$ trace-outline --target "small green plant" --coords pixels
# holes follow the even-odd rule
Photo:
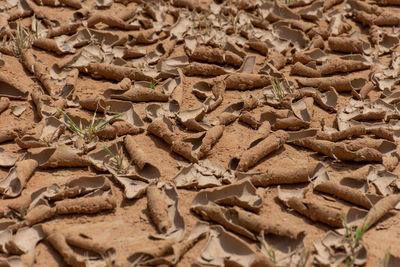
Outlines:
[[[272,84],[275,95],[276,95],[280,102],[283,101],[284,96],[284,92],[281,85],[280,81],[278,79],[274,78],[273,80],[273,84]]]
[[[261,246],[264,250],[270,259],[275,263],[276,263],[276,258],[275,251],[272,247],[270,248],[269,249],[264,239],[264,233],[262,232],[260,236],[257,237],[261,245]]]
[[[123,114],[124,113],[120,113],[115,115],[105,122],[98,126],[98,122],[95,121],[96,115],[96,111],[89,125],[85,128],[82,126],[81,121],[79,126],[70,118],[66,112],[58,108],[57,109],[61,114],[63,114],[67,121],[68,125],[73,132],[78,136],[83,138],[86,142],[88,142],[92,141],[96,134],[98,132],[102,130],[110,123],[114,120],[122,116]]]
[[[125,169],[123,159],[123,152],[122,148],[118,148],[118,150],[117,155],[112,152],[107,146],[103,146],[103,149],[115,160],[119,171],[124,171]]]
[[[363,226],[358,226],[355,230],[350,227],[347,223],[347,219],[345,215],[342,220],[344,228],[345,228],[345,235],[346,241],[347,241],[351,251],[351,255],[348,256],[346,260],[346,266],[349,267],[353,267],[356,259],[358,255],[360,248],[359,249],[360,242],[365,232],[369,229],[369,225],[365,222],[367,222],[367,217],[362,225]]]
[[[159,81],[160,80],[152,80],[150,84],[150,88],[154,90],[157,85],[158,85]]]
[[[38,25],[36,25],[36,33],[32,33],[31,31],[27,31],[21,24],[21,21],[17,21],[17,28],[15,33],[15,37],[13,34],[11,38],[13,42],[13,48],[16,53],[20,55],[21,54],[23,50],[28,49],[32,46],[32,44],[37,37],[38,35]]]

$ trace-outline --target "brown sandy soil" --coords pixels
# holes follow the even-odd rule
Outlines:
[[[280,1],[248,0],[0,0],[0,195],[0,266],[346,266],[400,266],[400,189],[398,144],[400,127],[399,46],[399,0],[381,0],[298,0]]]

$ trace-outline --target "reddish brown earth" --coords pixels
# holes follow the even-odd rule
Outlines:
[[[367,2],[354,0],[313,1],[175,0],[168,1],[114,0],[0,0],[0,195],[0,266],[147,266],[151,265],[198,266],[400,266],[400,174],[398,149],[399,131],[399,1],[376,0]],[[97,124],[92,133],[74,132],[63,111],[86,130],[93,117]],[[364,231],[359,242],[354,240],[357,226]],[[349,232],[343,229],[346,216]],[[122,115],[106,123],[115,114]]]

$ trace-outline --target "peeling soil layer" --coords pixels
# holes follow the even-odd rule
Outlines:
[[[400,0],[291,0],[287,1],[240,0],[0,0],[0,196],[0,266],[309,266],[400,266],[400,174],[398,144],[400,138],[400,29]]]

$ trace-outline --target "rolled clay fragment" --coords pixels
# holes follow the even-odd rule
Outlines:
[[[10,102],[9,98],[5,98],[1,97],[0,100],[0,114],[9,107],[10,103]]]
[[[139,145],[135,142],[134,137],[130,135],[126,135],[125,139],[124,140],[124,145],[128,152],[132,161],[140,168],[138,169],[143,169],[146,163],[147,163],[146,156],[146,155]]]
[[[111,94],[110,97],[116,99],[126,100],[138,102],[151,101],[168,101],[168,95],[150,88],[138,87],[134,87],[136,88],[132,88],[127,91],[122,93],[123,94]]]
[[[168,144],[172,145],[172,144],[176,139],[176,137],[174,133],[170,131],[167,125],[161,120],[155,120],[150,124],[149,124],[146,131],[162,139]]]
[[[85,257],[75,253],[67,243],[64,235],[60,233],[54,232],[50,233],[46,233],[47,235],[47,239],[50,243],[60,254],[65,262],[70,265],[76,267],[83,267],[87,266]]]
[[[34,73],[34,66],[36,62],[36,61],[32,53],[32,49],[24,49],[21,53],[21,59],[22,63],[26,70],[27,70],[31,73]]]
[[[40,62],[36,62],[34,65],[34,73],[36,77],[42,84],[45,89],[49,95],[53,95],[56,93],[55,86],[51,80],[51,78],[48,71],[46,69]]]
[[[288,237],[293,239],[297,239],[298,237],[304,231],[295,230],[288,225],[265,218],[260,217],[260,216],[250,212],[248,212],[238,208],[228,208],[228,213],[233,217],[235,222],[241,226],[247,229],[256,234],[260,233],[262,230],[266,233],[274,234],[275,235]]]
[[[57,214],[72,214],[89,213],[89,214],[93,213],[97,213],[101,211],[115,209],[116,203],[115,198],[112,196],[105,195],[103,196],[87,197],[70,199],[66,199],[59,201],[55,202],[55,207],[57,211]]]
[[[328,75],[336,73],[346,73],[354,71],[358,71],[368,69],[370,68],[370,66],[361,61],[355,60],[332,59],[331,59],[324,62],[324,63],[319,69],[320,73],[323,75]]]
[[[65,4],[64,5],[78,9],[81,9],[82,8],[81,1],[77,0],[59,0],[61,4]]]
[[[314,187],[315,190],[326,193],[331,194],[349,202],[365,208],[370,209],[372,206],[372,204],[365,194],[363,194],[360,190],[335,183],[331,181],[327,181],[319,184]]]
[[[304,128],[308,128],[310,124],[310,123],[300,119],[293,116],[293,117],[284,118],[280,119],[277,119],[275,123],[272,125],[271,129],[274,130],[282,129],[287,130],[298,130]]]
[[[48,51],[56,53],[58,55],[62,55],[69,52],[70,51],[64,50],[66,51],[61,50],[60,48],[54,39],[48,38],[39,38],[34,41],[32,45],[35,47],[37,47]]]
[[[44,221],[56,215],[56,208],[52,208],[46,205],[39,205],[30,210],[29,212],[25,217],[26,224],[29,226],[33,225],[40,222]]]
[[[100,22],[112,27],[118,28],[126,30],[139,30],[141,26],[137,25],[134,25],[126,23],[125,21],[118,17],[102,14],[96,13],[98,14],[93,14],[87,21],[87,27],[91,28]]]
[[[281,53],[275,52],[273,49],[270,53],[270,58],[272,58],[268,61],[278,70],[279,70],[285,66],[287,62],[287,58],[283,55]]]
[[[355,83],[356,85],[358,80],[362,80],[361,78],[353,77],[355,78],[344,76],[340,76],[340,78],[338,77],[332,77],[310,78],[296,78],[296,80],[300,85],[308,87],[314,87],[324,91],[329,90],[333,87],[335,89],[339,92],[343,92],[348,91],[350,92],[356,89],[358,89],[353,86]]]
[[[353,126],[341,131],[331,132],[330,133],[324,132],[318,132],[317,137],[317,139],[332,141],[333,142],[344,139],[348,139],[355,136],[360,136],[365,135],[367,131],[366,131],[365,127],[361,126]]]
[[[80,25],[79,23],[73,23],[69,24],[61,25],[60,27],[54,28],[48,31],[47,34],[47,38],[58,37],[56,36],[64,35],[68,35],[72,34],[76,32]]]
[[[245,111],[239,116],[239,120],[247,124],[254,129],[258,129],[261,125],[261,123],[255,118],[253,116],[250,112]]]
[[[225,81],[226,85],[226,89],[230,89],[243,90],[258,88],[264,87],[271,84],[270,78],[266,75],[258,74],[238,73],[234,73],[226,76]]]
[[[368,228],[375,224],[375,223],[392,209],[396,207],[396,206],[400,201],[400,194],[396,194],[394,195],[390,195],[378,201],[369,211],[364,222],[363,222],[362,226]]]
[[[225,63],[224,56],[223,58],[224,53],[222,49],[217,48],[213,48],[205,46],[198,46],[193,52],[190,56],[191,59],[203,62],[210,63],[214,63],[221,64]]]
[[[151,218],[154,224],[156,225],[157,229],[160,233],[166,233],[172,225],[172,223],[169,218],[168,213],[168,206],[166,202],[166,198],[162,191],[158,189],[155,184],[152,184],[147,187],[146,195],[147,197],[147,207]]]
[[[327,0],[323,2],[323,10],[324,12],[328,10],[333,7],[333,6],[338,4],[344,1],[345,0]]]
[[[209,152],[211,149],[221,137],[224,131],[225,127],[224,125],[217,125],[207,130],[206,134],[203,139],[202,142],[198,156],[199,159],[206,157]]]
[[[237,67],[240,67],[243,63],[243,59],[238,55],[230,51],[226,51],[225,54],[225,62],[230,65]]]
[[[321,75],[319,71],[318,70],[305,65],[300,62],[296,62],[292,67],[290,73],[291,75],[295,75],[307,77],[320,77]]]
[[[121,81],[125,78],[129,78],[131,80],[148,81],[152,81],[152,78],[148,76],[134,68],[120,66],[103,63],[90,63],[87,68],[87,72],[97,77],[98,76],[117,81]]]
[[[114,251],[114,249],[109,247],[90,238],[85,238],[80,235],[66,235],[66,242],[71,245],[90,251],[95,252],[101,255],[107,255],[112,252]]]
[[[182,140],[176,140],[172,143],[171,148],[171,150],[176,153],[180,155],[186,159],[193,163],[197,163],[198,161],[198,160],[197,156],[193,154],[193,151],[191,146],[189,143],[181,141]]]
[[[289,137],[289,134],[282,130],[278,130],[270,135],[266,138],[253,147],[244,152],[243,153],[240,160],[238,164],[237,171],[247,171],[250,167],[254,166],[257,162],[272,152],[280,148],[286,141]]]
[[[369,47],[366,43],[361,40],[348,37],[330,37],[329,36],[328,41],[329,48],[333,51],[349,53],[358,53],[362,54],[366,52],[369,48]]]
[[[269,185],[289,184],[302,183],[308,182],[312,171],[309,170],[309,168],[303,166],[299,166],[295,168],[277,168],[269,169],[264,173],[256,174],[250,176],[250,180],[254,186],[258,187],[260,186],[265,187]]]
[[[197,75],[206,76],[216,76],[223,75],[227,73],[224,68],[221,67],[217,65],[211,64],[193,62],[189,64],[182,68],[183,73],[188,76],[199,76]]]
[[[17,133],[14,130],[10,129],[0,129],[0,143],[6,142],[7,141],[14,140],[15,137],[17,137]]]
[[[255,40],[250,40],[250,41],[246,43],[250,46],[249,47],[255,50],[261,54],[261,55],[266,56],[267,56],[268,52],[268,46],[266,42]]]
[[[360,89],[359,94],[361,99],[366,99],[369,93],[370,92],[375,88],[374,84],[371,82],[369,81]]]
[[[19,99],[26,100],[29,94],[29,92],[25,87],[25,85],[21,84],[19,77],[15,77],[8,75],[7,76],[4,72],[0,72],[0,86],[1,84],[0,96],[5,96],[11,99]]]
[[[173,0],[172,3],[173,5],[177,7],[181,7],[189,9],[191,11],[195,10],[200,12],[201,8],[197,1],[191,0]]]
[[[6,178],[0,181],[0,194],[9,197],[17,197],[21,192],[25,186],[27,181],[32,175],[38,165],[37,161],[31,159],[21,160],[23,161],[16,162],[14,167],[10,169],[10,171]]]
[[[379,14],[370,14],[364,11],[358,10],[354,10],[352,11],[354,20],[355,20],[365,25],[372,26],[370,25],[385,26],[396,26],[400,25],[400,19],[395,12],[388,11],[384,11]]]

